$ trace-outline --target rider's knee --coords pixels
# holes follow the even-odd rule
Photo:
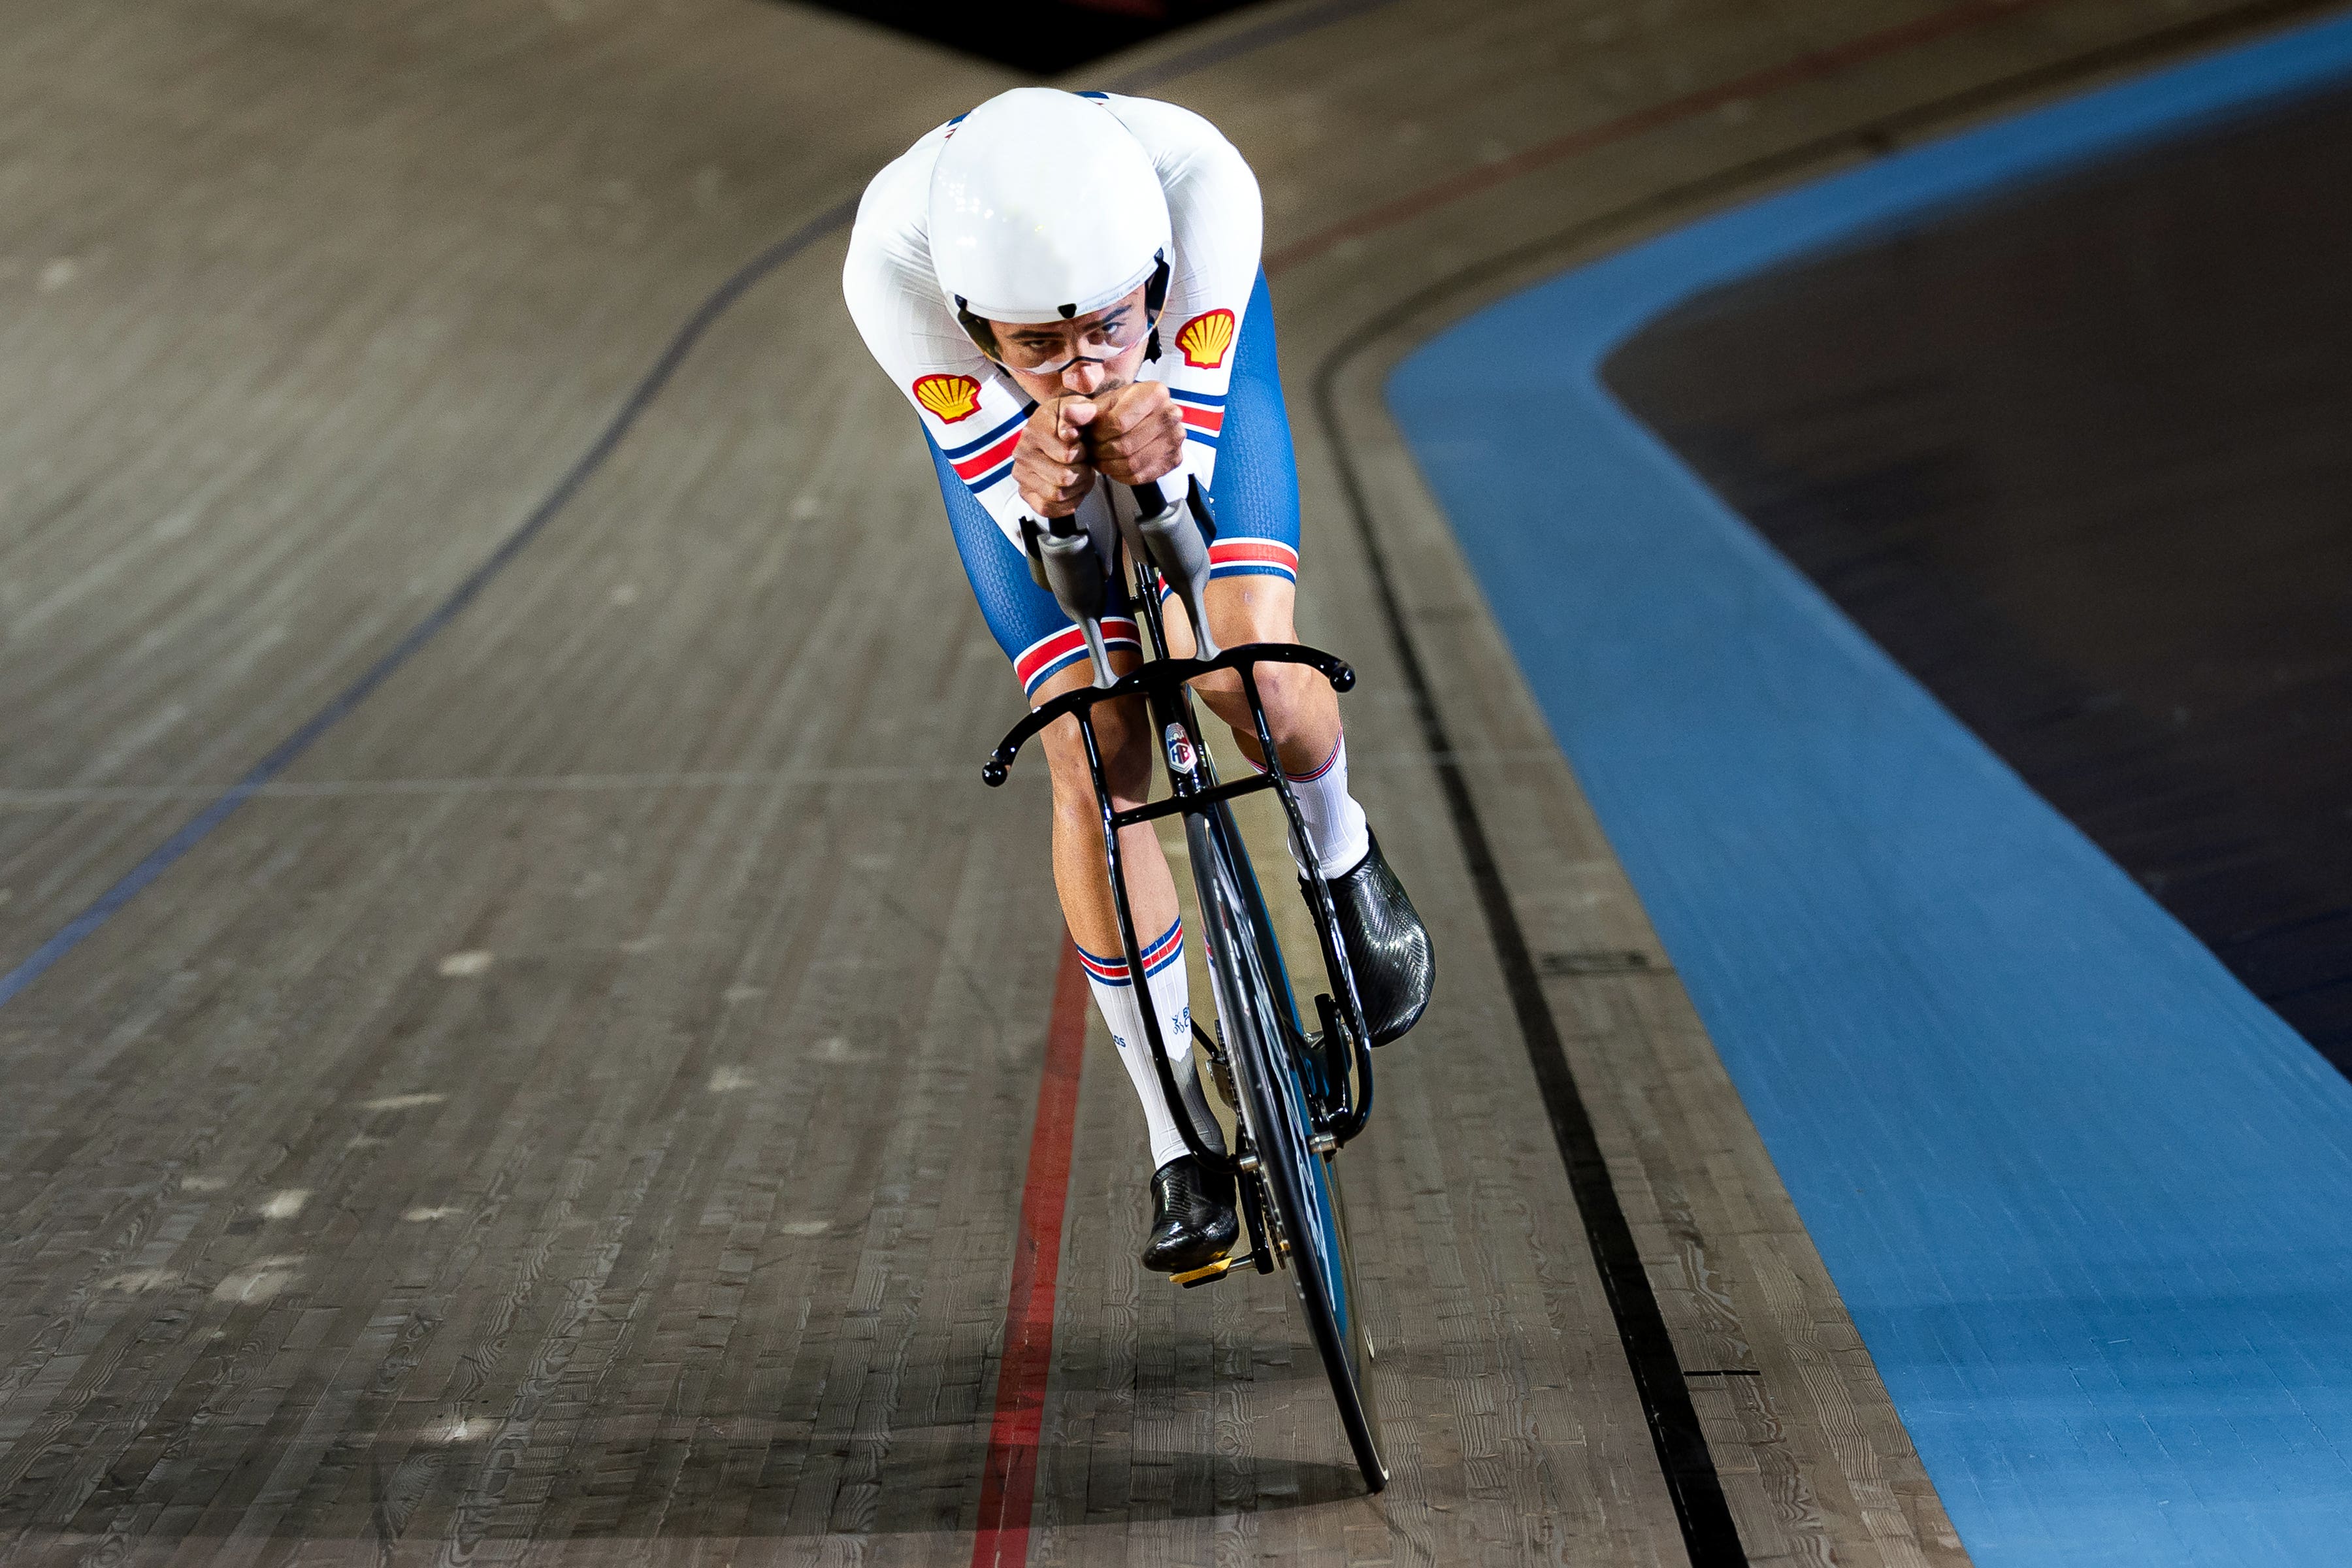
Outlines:
[[[1328,685],[1320,673],[1306,666],[1269,661],[1254,666],[1253,671],[1258,700],[1268,730],[1277,742],[1286,746],[1303,730],[1318,730],[1328,699],[1318,700],[1316,686]],[[1255,729],[1255,721],[1236,682],[1233,691],[1210,704],[1238,732],[1246,736]]]
[[[1328,683],[1319,672],[1304,665],[1270,663],[1256,666],[1255,672],[1261,700],[1271,726],[1278,731],[1286,730],[1292,721],[1304,717],[1316,683]]]
[[[1100,810],[1083,740],[1075,721],[1066,719],[1048,728],[1042,735],[1057,815],[1098,825]],[[1151,753],[1144,726],[1110,721],[1097,723],[1097,752],[1114,805],[1122,809],[1139,804],[1148,795],[1151,774]]]

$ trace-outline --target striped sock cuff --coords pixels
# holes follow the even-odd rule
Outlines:
[[[1172,963],[1181,962],[1182,952],[1181,917],[1160,936],[1145,945],[1142,956],[1147,978],[1156,977]],[[1129,968],[1123,956],[1104,958],[1092,953],[1073,942],[1074,948],[1090,977],[1107,985],[1124,986],[1130,984]]]
[[[1344,747],[1344,735],[1336,740],[1333,748],[1321,763],[1307,773],[1287,774],[1292,783],[1311,783],[1318,780],[1329,773],[1338,762]]]
[[[1286,770],[1286,777],[1293,784],[1313,783],[1328,775],[1338,762],[1344,745],[1344,734],[1335,744],[1331,752],[1319,765],[1306,773],[1290,773]],[[1255,772],[1263,775],[1270,770],[1244,753],[1243,760]]]

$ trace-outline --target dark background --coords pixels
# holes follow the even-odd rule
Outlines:
[[[1252,0],[977,0],[968,5],[937,5],[919,0],[810,0],[824,8],[859,17],[1040,76],[1055,75],[1182,26],[1242,7]]]
[[[1627,343],[1604,368],[1610,387],[1906,668],[2209,945],[2221,960],[2340,1068],[2352,1074],[2352,91],[2299,101],[1699,299]]]

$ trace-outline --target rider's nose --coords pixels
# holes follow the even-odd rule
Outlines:
[[[1082,361],[1066,368],[1063,377],[1066,385],[1070,391],[1082,395],[1090,395],[1100,387],[1106,377],[1105,368],[1097,363]]]

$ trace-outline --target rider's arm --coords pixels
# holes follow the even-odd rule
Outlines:
[[[1184,475],[1197,476],[1205,489],[1213,475],[1234,353],[1259,267],[1263,220],[1258,184],[1238,151],[1204,118],[1181,107],[1151,100],[1110,97],[1107,105],[1153,155],[1169,203],[1176,252],[1168,300],[1160,320],[1161,355],[1155,371],[1180,407],[1187,428],[1182,469],[1166,487],[1179,494]]]
[[[1010,378],[979,353],[942,300],[929,259],[926,229],[929,176],[946,127],[940,127],[875,176],[861,202],[844,271],[844,294],[850,311],[869,351],[917,412],[927,432],[1010,541],[1023,546],[1019,520],[1025,510],[1011,476],[1013,449],[1033,406]]]

